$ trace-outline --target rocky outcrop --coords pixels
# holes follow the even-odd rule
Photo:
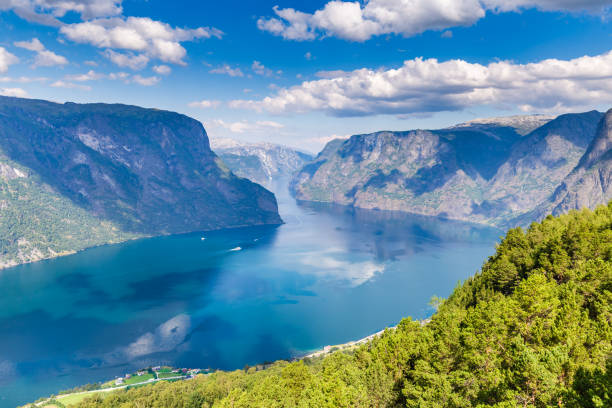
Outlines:
[[[257,184],[235,176],[210,149],[206,132],[200,123],[186,116],[170,112],[124,105],[56,103],[34,100],[0,97],[0,177],[3,206],[0,228],[3,243],[0,253],[4,263],[19,251],[19,241],[26,242],[29,253],[40,251],[45,258],[53,252],[78,250],[88,246],[119,241],[137,236],[168,234],[243,226],[281,223],[274,195]],[[61,229],[67,237],[80,231],[79,225],[100,229],[94,238],[72,248],[61,248]],[[26,218],[7,215],[22,213],[20,206],[28,205],[30,214],[43,202],[48,204],[39,215]],[[29,177],[15,177],[21,174]]]

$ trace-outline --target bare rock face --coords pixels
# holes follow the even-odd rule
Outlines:
[[[0,220],[0,233],[5,242],[15,242],[0,246],[0,257],[16,251],[19,239],[25,239],[30,247],[42,252],[43,256],[109,242],[116,242],[136,236],[167,234],[254,225],[281,223],[274,195],[257,184],[235,176],[210,149],[206,132],[200,123],[186,116],[170,112],[124,105],[56,103],[34,100],[0,97],[0,190],[5,209]],[[61,235],[58,221],[63,219],[65,225],[77,225],[64,233],[68,237],[79,233],[79,225],[99,228],[100,233],[84,244],[60,249],[56,234]],[[42,215],[25,220],[27,227],[7,227],[13,217],[8,217],[8,210],[18,212],[25,202],[32,211],[44,201],[59,203],[39,208]]]
[[[550,205],[553,214],[564,213],[572,209],[577,209],[585,207],[593,208],[600,204],[606,203],[612,199],[612,108],[600,121],[595,138],[578,164],[569,175],[565,178],[552,197]]]
[[[557,187],[579,162],[593,139],[602,113],[594,111],[585,113],[563,115],[557,118],[538,116],[484,119],[459,125],[446,129],[428,131],[384,132],[354,136],[345,141],[334,140],[312,161],[303,167],[293,179],[293,190],[297,198],[308,201],[334,202],[363,208],[401,211],[488,224],[505,227],[516,223],[518,218],[531,212],[552,195]]]

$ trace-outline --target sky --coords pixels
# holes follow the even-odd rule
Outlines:
[[[58,101],[124,103],[179,112],[202,121],[210,137],[279,143],[315,152],[332,138],[383,130],[439,128],[481,117],[539,113],[552,114],[612,108],[612,0],[412,0],[326,1],[242,0],[209,1],[115,0],[0,0],[0,94]]]

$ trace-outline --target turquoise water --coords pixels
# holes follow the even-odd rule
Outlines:
[[[491,254],[500,231],[457,222],[389,212],[358,210],[337,206],[297,203],[280,188],[280,212],[286,223],[278,227],[259,227],[147,239],[91,249],[74,255],[0,271],[0,406],[15,406],[84,383],[107,380],[142,367],[161,364],[185,367],[233,369],[266,361],[288,358],[328,345],[358,339],[396,323],[403,317],[425,318],[433,312],[427,304],[433,295],[447,296],[458,282],[475,273],[487,256]]]

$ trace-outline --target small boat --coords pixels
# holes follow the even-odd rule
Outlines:
[[[243,249],[239,246],[234,248],[233,248],[228,251],[239,251]]]
[[[203,241],[207,239],[205,237],[201,237],[201,241]]]

